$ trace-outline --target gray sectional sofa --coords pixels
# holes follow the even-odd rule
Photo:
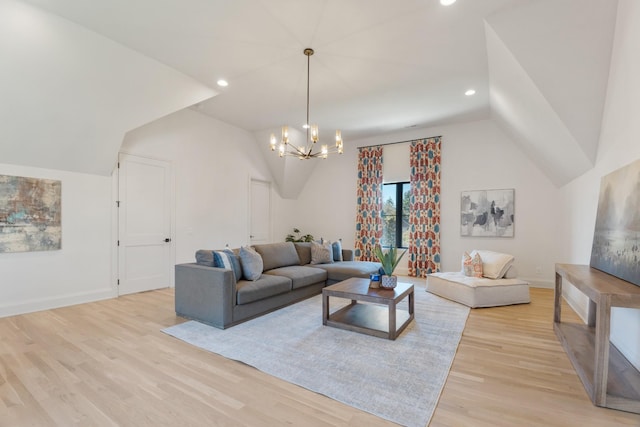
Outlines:
[[[342,257],[335,253],[333,262],[318,264],[311,264],[311,243],[283,242],[252,246],[262,259],[263,271],[257,280],[236,279],[233,269],[214,267],[213,250],[199,250],[196,254],[196,263],[179,264],[175,266],[175,310],[178,315],[195,320],[223,329],[320,293],[323,287],[353,277],[368,278],[370,274],[379,272],[380,264],[375,262],[354,261],[352,250],[341,250]],[[237,255],[239,250],[233,250]]]

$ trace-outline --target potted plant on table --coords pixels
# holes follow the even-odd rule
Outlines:
[[[401,253],[400,256],[396,256],[398,252],[396,246],[391,246],[385,253],[379,245],[374,248],[374,253],[382,265],[382,269],[385,274],[381,277],[380,288],[392,289],[397,286],[397,276],[394,276],[393,273],[399,262],[406,252],[406,250]]]

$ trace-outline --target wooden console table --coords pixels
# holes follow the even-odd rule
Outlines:
[[[636,413],[640,413],[640,372],[609,342],[611,307],[640,308],[640,287],[585,265],[556,264],[556,274],[554,308],[554,329],[594,405]],[[588,320],[587,325],[565,322],[561,322],[562,279],[566,279],[589,298]]]

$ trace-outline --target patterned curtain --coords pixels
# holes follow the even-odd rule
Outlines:
[[[382,146],[359,147],[358,174],[357,201],[355,252],[355,259],[365,261],[377,261],[373,249],[380,241],[382,237],[382,221],[381,216],[382,208],[383,150]]]
[[[441,136],[425,139],[412,141],[410,148],[410,181],[411,187],[409,223],[410,228],[408,261],[409,275],[416,277],[426,277],[427,273],[437,272],[440,268],[440,185],[441,151]]]

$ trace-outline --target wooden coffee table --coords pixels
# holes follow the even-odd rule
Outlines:
[[[323,302],[323,325],[359,332],[365,334],[394,340],[408,325],[414,318],[414,285],[400,282],[395,289],[369,288],[370,279],[351,278],[324,288],[322,292]],[[350,304],[330,314],[329,297],[338,297],[352,300]],[[397,310],[398,303],[408,296],[408,311],[402,310]]]

